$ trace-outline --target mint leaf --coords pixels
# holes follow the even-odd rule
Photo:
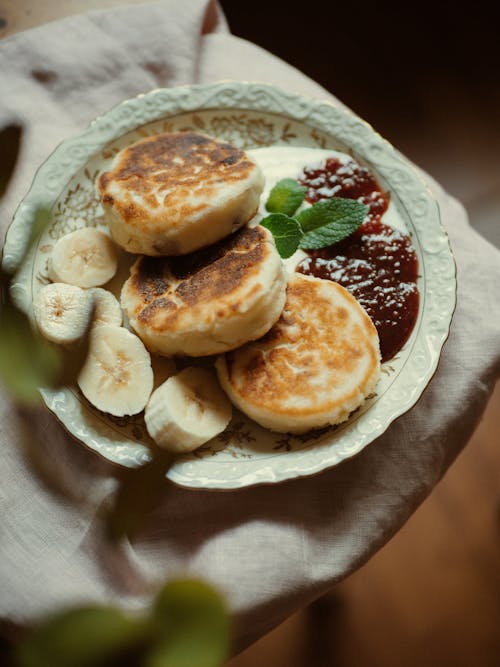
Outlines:
[[[266,204],[266,209],[271,213],[282,213],[291,217],[303,202],[307,188],[301,185],[293,179],[287,178],[279,181],[272,189]]]
[[[273,235],[277,249],[281,257],[285,259],[293,255],[299,246],[303,233],[299,224],[295,219],[281,213],[274,213],[261,220],[260,225],[268,229]]]
[[[362,224],[368,212],[368,207],[355,200],[340,198],[335,198],[318,202],[311,207],[301,212],[297,217],[304,235],[300,242],[300,249],[317,249],[331,245],[348,237]]]
[[[300,212],[296,217],[305,233],[309,232],[319,227],[337,222],[342,224],[344,220],[353,222],[358,226],[362,223],[368,211],[368,207],[353,199],[341,198],[331,198],[331,199],[319,201],[312,206]]]

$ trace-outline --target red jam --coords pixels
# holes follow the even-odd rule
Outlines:
[[[312,203],[325,199],[336,197],[355,199],[369,206],[368,221],[375,221],[380,219],[387,209],[389,204],[389,197],[387,193],[383,193],[375,178],[367,168],[360,165],[353,160],[343,162],[333,157],[327,159],[323,167],[309,167],[304,169],[303,176],[298,180],[301,184],[307,187],[306,200]]]
[[[337,282],[350,291],[367,312],[376,326],[379,335],[382,361],[390,360],[401,349],[411,333],[418,314],[419,294],[416,282],[418,275],[418,260],[409,236],[382,223],[380,219],[388,206],[388,197],[381,190],[373,175],[365,168],[352,161],[345,165],[330,157],[323,168],[306,168],[300,182],[309,188],[306,197],[310,202],[340,196],[358,199],[371,206],[366,220],[357,231],[348,238],[332,246],[314,251],[308,251],[309,256],[300,263],[296,270],[302,273]]]

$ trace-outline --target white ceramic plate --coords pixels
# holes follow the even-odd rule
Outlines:
[[[30,311],[33,296],[47,280],[47,260],[55,240],[80,226],[103,226],[102,210],[93,185],[98,174],[105,170],[118,150],[141,137],[164,131],[194,129],[229,141],[244,149],[278,145],[343,150],[373,170],[384,188],[389,191],[398,216],[412,237],[420,264],[420,314],[411,337],[397,357],[385,364],[376,395],[339,427],[299,436],[269,433],[237,412],[227,431],[193,454],[179,459],[167,476],[180,485],[196,488],[229,489],[274,482],[318,472],[356,454],[386,430],[393,420],[414,406],[437,367],[441,349],[448,334],[456,298],[455,266],[447,237],[440,224],[438,206],[416,172],[372,128],[356,116],[329,103],[297,96],[260,83],[227,82],[156,90],[124,102],[93,122],[82,134],[61,144],[38,171],[31,189],[17,211],[6,240],[3,257],[6,268],[15,266],[29,231],[34,210],[40,205],[52,209],[52,222],[13,288],[16,299]],[[87,403],[76,388],[42,392],[45,402],[74,437],[112,462],[132,467],[149,460],[151,443],[141,415],[119,419],[99,412]]]

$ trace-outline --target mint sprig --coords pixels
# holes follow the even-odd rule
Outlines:
[[[318,249],[332,245],[350,236],[363,222],[370,208],[356,200],[343,198],[334,198],[320,201],[293,216],[303,201],[306,189],[292,179],[282,179],[272,189],[265,208],[273,212],[259,223],[270,230],[273,235],[280,256],[285,259],[291,256],[299,247],[306,250]]]
[[[291,217],[294,214],[303,202],[307,188],[300,185],[295,179],[287,178],[279,181],[272,189],[266,203],[266,209],[271,213],[281,213]]]

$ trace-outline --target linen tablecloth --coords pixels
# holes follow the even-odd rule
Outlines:
[[[416,406],[359,456],[317,476],[264,487],[222,493],[184,490],[166,482],[166,496],[129,548],[128,560],[121,564],[99,548],[96,507],[114,487],[113,468],[67,436],[51,414],[42,411],[35,422],[27,423],[4,397],[0,405],[0,617],[22,623],[63,605],[92,601],[117,602],[128,608],[139,607],[147,598],[146,583],[185,573],[206,578],[224,593],[236,618],[237,648],[244,647],[354,570],[382,546],[401,526],[432,489],[474,431],[487,401],[500,367],[500,253],[470,228],[463,207],[427,176],[429,184],[440,206],[443,223],[450,237],[458,268],[458,305],[437,374]],[[1,229],[4,233],[37,168],[60,141],[81,131],[93,118],[125,99],[158,87],[232,79],[265,81],[304,95],[340,102],[298,71],[254,45],[230,35],[218,5],[208,0],[167,1],[75,16],[0,41],[0,126],[16,120],[25,128],[22,152],[15,177],[0,210]],[[30,467],[20,446],[25,429],[36,429],[43,441],[39,455],[74,499],[87,499],[84,506],[75,505],[46,486]]]

